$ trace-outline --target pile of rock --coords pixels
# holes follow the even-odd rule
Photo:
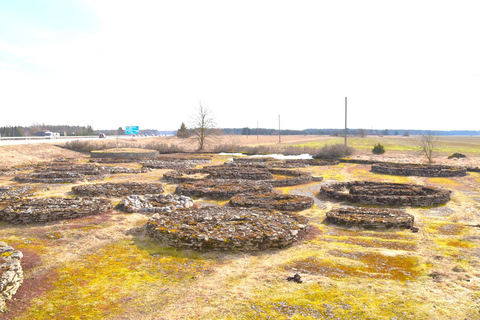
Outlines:
[[[163,179],[164,179],[172,183],[180,183],[197,181],[202,180],[207,178],[208,174],[202,172],[202,170],[194,169],[183,169],[181,170],[175,170],[167,172],[163,174]]]
[[[221,166],[211,166],[207,167],[204,167],[202,171],[209,174],[207,178],[214,179],[233,179],[256,180],[272,180],[273,176],[268,170],[249,167],[243,167]]]
[[[159,183],[152,183],[130,182],[125,182],[123,183],[105,183],[84,185],[76,186],[72,187],[72,192],[77,195],[93,197],[101,196],[108,197],[123,197],[129,195],[159,194],[164,192],[165,190],[163,185]]]
[[[272,168],[297,168],[315,166],[321,166],[336,165],[340,162],[337,160],[315,159],[287,159],[281,160],[270,161],[266,163]]]
[[[407,206],[432,206],[444,204],[450,201],[450,197],[451,191],[438,188],[409,184],[389,183],[381,183],[366,181],[353,181],[355,182],[338,183],[322,186],[319,194],[334,200],[365,204],[378,205]]]
[[[101,168],[108,171],[111,174],[122,174],[120,173],[134,174],[143,173],[152,171],[152,169],[143,167],[140,169],[128,168],[124,167],[112,166],[106,166]]]
[[[314,182],[318,182],[324,179],[321,177],[316,177],[312,176],[308,173],[303,172],[294,170],[282,169],[270,169],[269,171],[274,175],[274,179],[266,181],[264,181],[270,183],[274,187],[281,187],[292,186]],[[283,176],[285,178],[280,178],[279,176]]]
[[[14,224],[45,223],[52,221],[71,219],[91,215],[101,214],[113,210],[112,204],[109,200],[101,198],[52,198],[37,198],[20,200],[14,203],[10,203],[0,211],[0,220],[9,222]]]
[[[345,206],[327,212],[326,216],[329,223],[331,223],[347,227],[360,227],[370,229],[379,229],[402,228],[412,229],[414,222],[414,216],[405,212],[404,210],[399,210],[379,208],[349,207]]]
[[[122,200],[123,201],[119,203],[118,208],[128,213],[134,213],[132,212],[143,213],[172,212],[178,209],[190,208],[194,205],[193,201],[190,197],[179,195],[171,195],[173,194],[163,195],[162,194],[156,195],[151,194],[149,195],[131,195]]]
[[[467,169],[458,167],[441,165],[428,165],[418,164],[396,163],[380,163],[376,164],[373,164],[371,168],[371,172],[393,175],[412,176],[435,177],[448,177],[463,176],[467,175]]]
[[[83,164],[61,163],[54,164],[56,165],[43,166],[28,174],[19,174],[14,177],[14,181],[25,183],[25,182],[38,183],[73,183],[79,181],[103,180],[109,177],[109,171],[103,167],[98,166],[94,164]]]
[[[309,208],[314,205],[314,200],[310,197],[296,195],[284,194],[273,192],[269,193],[255,194],[238,194],[232,197],[229,202],[229,205],[233,207],[254,207],[261,208],[284,211],[301,211]]]
[[[271,210],[218,207],[206,207],[198,209],[187,209],[167,214],[154,214],[145,227],[150,236],[174,247],[185,248],[203,251],[255,251],[273,248],[283,248],[293,243],[301,233],[306,231],[309,221],[304,217],[295,214]]]
[[[11,299],[23,282],[24,278],[24,273],[20,261],[24,255],[19,251],[8,245],[4,242],[0,242],[0,312],[6,312],[6,301]]]
[[[274,191],[270,184],[262,182],[250,180],[242,180],[208,179],[204,180],[191,182],[185,182],[178,186],[175,192],[177,194],[193,197],[203,197],[222,200],[230,199],[234,195],[240,193],[264,193]]]
[[[197,158],[193,157],[176,158],[168,157],[161,157],[163,158],[149,159],[138,162],[143,165],[143,167],[155,169],[171,169],[178,170],[194,168],[196,166],[200,164],[204,164],[212,162],[210,158],[198,157]]]
[[[36,193],[40,191],[40,192],[48,190],[48,188],[42,188],[30,186],[0,186],[0,202],[7,201],[15,201],[22,198],[35,195]]]

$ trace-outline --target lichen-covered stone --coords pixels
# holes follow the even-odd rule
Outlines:
[[[194,202],[190,197],[179,195],[174,195],[170,194],[166,195],[160,194],[152,195],[154,194],[146,195],[131,195],[122,200],[118,206],[122,210],[129,213],[137,212],[142,213],[172,212],[178,209],[189,208],[193,206]]]
[[[326,213],[327,221],[330,223],[348,227],[360,227],[372,229],[408,228],[409,229],[413,227],[414,221],[414,216],[405,212],[406,211],[401,210],[378,208],[350,207],[345,206],[330,211]]]
[[[327,185],[321,187],[319,194],[334,200],[365,204],[380,205],[405,206],[431,206],[444,204],[449,201],[451,192],[443,189],[410,184],[388,183],[380,183],[368,181],[353,181],[355,182],[338,183]]]
[[[11,299],[23,282],[24,278],[24,273],[20,261],[24,255],[19,251],[8,245],[4,242],[0,242],[0,312],[6,312],[6,301]]]
[[[465,168],[441,165],[427,165],[417,164],[395,163],[380,163],[376,164],[372,164],[371,171],[377,173],[393,175],[412,176],[435,177],[448,177],[463,176],[467,175],[467,169]]]
[[[238,194],[232,197],[229,202],[230,206],[235,207],[254,207],[277,210],[284,211],[301,211],[309,208],[314,205],[314,200],[310,197],[296,195],[284,194],[273,192],[269,193],[255,194]]]
[[[307,231],[308,219],[296,214],[271,210],[221,207],[205,207],[200,209],[186,209],[166,214],[156,214],[147,222],[146,229],[149,235],[169,245],[176,247],[204,251],[255,251],[273,248],[283,248],[293,243],[301,233]]]
[[[177,194],[193,197],[204,197],[214,199],[223,199],[225,200],[230,198],[234,195],[240,193],[261,193],[274,191],[270,184],[262,182],[250,180],[242,180],[210,179],[191,182],[185,182],[178,186],[175,192]]]
[[[123,197],[128,195],[157,194],[163,193],[165,189],[163,185],[159,183],[152,183],[130,182],[126,182],[122,183],[108,183],[92,184],[76,186],[72,187],[73,193],[79,195],[84,196],[95,197],[99,196],[110,197]]]
[[[113,210],[112,204],[109,200],[101,198],[62,198],[52,197],[50,198],[36,198],[20,200],[14,203],[10,203],[0,211],[0,220],[15,224],[42,223],[53,221],[71,219],[91,215],[101,214]]]

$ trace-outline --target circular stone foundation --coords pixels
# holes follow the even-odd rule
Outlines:
[[[286,211],[301,211],[309,208],[314,205],[314,200],[310,197],[296,195],[282,194],[271,192],[272,193],[252,194],[239,194],[232,197],[229,203],[231,207],[253,207]]]
[[[444,204],[450,201],[450,191],[438,188],[407,184],[391,183],[385,183],[354,181],[356,182],[339,183],[322,186],[320,190],[319,194],[331,199],[356,203],[378,205],[405,206],[432,206]]]
[[[90,215],[101,214],[112,210],[113,206],[109,200],[100,198],[55,198],[42,198],[24,199],[8,205],[0,211],[0,220],[9,222],[13,224],[44,223],[52,221],[72,219]]]
[[[115,149],[95,150],[90,152],[91,158],[101,158],[124,159],[139,159],[150,158],[158,156],[159,152],[156,150],[152,150],[136,148],[113,148]]]
[[[297,214],[270,210],[239,208],[211,207],[206,207],[199,209],[187,209],[167,214],[156,214],[147,222],[146,229],[150,236],[174,247],[185,248],[203,251],[255,251],[273,248],[283,248],[293,243],[301,233],[306,231],[308,224],[308,219]]]
[[[103,167],[92,164],[86,164],[58,163],[40,167],[31,173],[25,174],[19,174],[14,177],[14,181],[25,183],[25,182],[36,183],[72,183],[87,180],[89,181],[94,180],[102,180],[108,178],[111,172]]]
[[[414,221],[414,216],[401,210],[374,208],[352,207],[342,207],[330,211],[326,213],[327,221],[330,223],[347,227],[360,227],[368,229],[380,229],[401,228],[405,228],[409,229],[413,227]]]
[[[0,242],[0,312],[6,312],[6,301],[11,300],[24,280],[24,273],[20,261],[24,255],[19,251],[8,245],[4,242]]]
[[[205,197],[207,198],[224,200],[229,199],[236,194],[241,193],[259,193],[272,192],[273,188],[271,185],[263,182],[248,180],[239,180],[210,179],[191,182],[185,182],[178,186],[175,192],[177,194],[193,197]]]
[[[437,177],[448,177],[463,176],[467,175],[467,169],[458,167],[437,165],[408,164],[392,163],[383,163],[379,164],[373,164],[370,171],[377,173],[393,175],[410,176]]]
[[[128,213],[132,213],[136,212],[143,213],[170,212],[176,211],[178,209],[189,208],[193,206],[193,200],[189,197],[184,196],[180,195],[173,195],[171,194],[165,195],[159,194],[161,195],[132,195],[127,197],[119,203],[118,207],[122,210]]]
[[[73,193],[78,195],[85,196],[93,197],[97,196],[114,197],[121,197],[129,195],[156,194],[164,193],[164,185],[157,183],[124,182],[126,183],[106,183],[75,186],[72,189]]]
[[[0,189],[0,203],[6,201],[15,201],[22,198],[35,195],[38,192],[45,191],[49,189],[47,188],[41,188],[30,186],[1,186]]]

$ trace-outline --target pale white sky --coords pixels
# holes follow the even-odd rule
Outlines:
[[[0,125],[29,125],[35,122],[49,124],[93,125],[95,129],[108,129],[136,125],[143,129],[176,130],[183,121],[188,125],[191,113],[200,102],[213,111],[219,127],[246,127],[277,128],[280,114],[282,129],[342,128],[344,124],[344,99],[348,96],[349,128],[381,129],[480,130],[480,1],[341,1],[261,1],[244,1],[76,0],[0,0]]]

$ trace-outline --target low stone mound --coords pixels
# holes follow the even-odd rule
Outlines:
[[[271,210],[239,208],[215,207],[205,207],[198,209],[186,209],[167,214],[156,214],[147,222],[146,229],[149,235],[171,246],[203,251],[256,251],[274,248],[283,248],[293,243],[301,233],[306,231],[308,224],[308,219],[299,215]]]
[[[232,179],[255,180],[269,180],[273,179],[273,175],[268,171],[269,170],[250,167],[233,167],[225,165],[220,166],[212,166],[204,167],[201,171],[209,174],[208,178],[215,179]]]
[[[48,190],[48,188],[41,188],[30,186],[0,186],[0,202],[7,201],[15,201],[22,198],[35,195],[38,192],[40,192]]]
[[[11,300],[24,280],[24,273],[20,261],[24,255],[19,251],[8,245],[4,242],[0,242],[0,312],[6,312],[6,301]]]
[[[326,215],[328,223],[331,223],[347,227],[360,227],[368,229],[380,229],[401,228],[405,228],[409,229],[413,227],[414,221],[414,216],[402,210],[376,208],[348,207],[347,206],[329,211]]]
[[[59,162],[58,164],[43,165],[37,168],[34,172],[26,174],[18,174],[12,180],[23,183],[72,183],[85,180],[89,181],[98,180],[102,180],[108,178],[110,174],[109,170],[105,169],[105,167],[98,166],[94,164],[76,164]]]
[[[123,183],[105,183],[85,185],[76,186],[72,187],[72,192],[77,195],[92,197],[102,196],[105,197],[123,197],[129,195],[159,194],[164,192],[165,190],[163,185],[159,183],[152,183],[130,182],[125,182]]]
[[[186,182],[179,185],[175,191],[176,194],[184,195],[192,197],[203,197],[222,200],[230,199],[234,195],[240,193],[259,193],[272,192],[273,190],[272,185],[262,182],[250,180],[240,180],[232,179],[234,180],[216,179],[209,179],[207,180],[203,180],[191,182]]]
[[[115,149],[95,150],[90,152],[91,158],[99,158],[122,159],[139,159],[150,158],[158,156],[159,152],[157,150],[153,150],[134,148],[113,148]]]
[[[137,212],[142,213],[172,212],[180,209],[189,208],[193,206],[193,201],[190,197],[179,195],[173,195],[171,194],[165,195],[159,194],[161,195],[132,195],[127,197],[118,205],[119,209],[129,213]]]
[[[314,159],[287,159],[283,160],[280,160],[270,161],[266,163],[272,168],[297,168],[314,166],[318,166],[337,165],[340,161],[336,160]]]
[[[254,207],[284,211],[301,211],[309,208],[314,205],[314,200],[310,197],[295,195],[283,194],[272,192],[271,193],[253,194],[238,194],[232,197],[229,202],[230,206],[235,207]]]
[[[150,159],[138,162],[143,165],[143,167],[147,168],[158,169],[172,169],[176,170],[189,169],[193,168],[199,164],[202,164],[211,162],[210,158],[209,160],[200,159],[161,159]]]
[[[109,200],[100,198],[35,198],[22,200],[8,204],[5,208],[0,211],[0,220],[15,224],[42,223],[46,223],[52,221],[72,219],[90,215],[95,215],[104,213],[112,210],[113,206]]]
[[[357,181],[353,182],[338,183],[322,186],[318,194],[339,201],[346,201],[354,203],[370,204],[375,205],[408,206],[432,206],[444,204],[450,201],[450,197],[451,191],[438,188],[409,184],[389,183],[381,183],[366,181]]]
[[[321,177],[316,177],[312,176],[308,173],[303,172],[294,170],[282,169],[271,169],[268,171],[274,175],[274,179],[263,182],[269,182],[273,187],[281,187],[292,186],[314,182],[318,182],[324,179]]]
[[[106,167],[101,167],[103,168],[109,172],[111,174],[126,174],[124,173],[131,174],[135,174],[148,172],[152,171],[152,169],[143,167],[140,169],[128,168],[124,167],[112,166],[104,166]]]
[[[373,164],[371,168],[372,172],[392,175],[411,176],[436,177],[448,177],[463,176],[467,175],[467,169],[458,167],[439,165],[426,165],[418,164],[396,163],[380,163],[376,164]]]
[[[163,179],[164,179],[172,183],[180,183],[197,181],[206,179],[208,176],[208,174],[204,173],[203,174],[201,170],[193,169],[184,169],[180,170],[175,170],[167,172],[163,174]]]

